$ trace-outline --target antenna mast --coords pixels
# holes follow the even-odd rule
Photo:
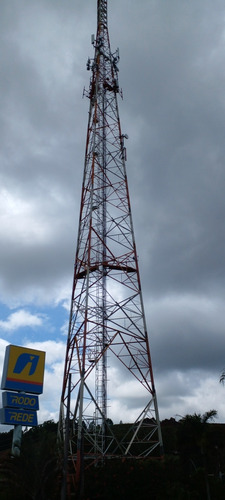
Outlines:
[[[135,243],[126,171],[126,154],[125,141],[128,137],[121,132],[117,98],[120,93],[118,78],[119,51],[111,52],[108,28],[106,0],[97,0],[97,30],[96,37],[92,36],[92,44],[94,48],[94,58],[87,61],[87,69],[91,71],[90,86],[84,93],[90,101],[81,202],[69,325],[60,413],[59,428],[63,440],[67,443],[65,453],[74,465],[78,482],[82,465],[87,466],[92,463],[102,461],[107,457],[139,457],[160,456],[162,452],[162,439],[143,303],[137,255]],[[110,394],[113,390],[113,380],[108,381],[108,375],[112,369],[121,369],[121,376],[135,386],[139,385],[145,400],[144,407],[138,410],[137,417],[122,437],[117,435],[116,426],[111,425],[109,408]]]

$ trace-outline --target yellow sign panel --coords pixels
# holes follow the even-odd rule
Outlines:
[[[21,391],[39,394],[43,393],[44,363],[45,365],[45,352],[17,346],[9,345],[6,349],[1,388]]]

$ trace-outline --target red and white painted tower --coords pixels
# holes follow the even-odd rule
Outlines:
[[[162,441],[156,395],[143,302],[126,172],[126,135],[121,132],[117,98],[120,94],[118,79],[119,51],[111,52],[108,29],[107,8],[107,0],[97,0],[97,34],[91,38],[95,56],[87,61],[87,68],[91,73],[89,90],[83,92],[90,100],[79,225],[66,355],[60,415],[60,430],[66,441],[66,452],[72,460],[79,476],[81,459],[85,464],[111,457],[147,457],[161,454]],[[110,395],[113,390],[113,381],[110,376],[112,367],[120,367],[125,379],[139,385],[144,403],[142,410],[138,410],[135,422],[128,426],[126,435],[117,435],[110,421]]]

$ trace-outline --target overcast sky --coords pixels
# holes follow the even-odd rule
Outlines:
[[[138,0],[109,0],[109,27],[112,51],[120,48],[120,86],[123,90],[124,100],[118,99],[123,133],[128,134],[127,149],[127,170],[154,373],[161,419],[214,409],[218,411],[218,421],[225,422],[225,389],[219,383],[220,372],[225,368],[225,166],[225,0]],[[84,85],[88,89],[90,74],[86,70],[86,60],[94,55],[90,35],[96,32],[96,0],[2,0],[0,7],[1,68],[0,75],[0,300],[0,367],[1,371],[6,344],[14,344],[37,348],[47,352],[44,393],[40,398],[39,422],[54,418],[57,422],[62,380],[76,239],[89,103],[87,98],[82,99]],[[126,421],[133,414],[129,411],[138,404],[126,385],[122,384],[119,372],[114,374],[115,388],[111,403],[112,419]]]

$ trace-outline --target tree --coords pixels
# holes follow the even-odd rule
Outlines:
[[[217,410],[211,410],[204,413],[203,415],[199,414],[187,415],[180,420],[181,425],[179,434],[180,440],[180,447],[183,463],[186,463],[187,474],[196,473],[202,469],[205,483],[206,496],[207,500],[211,498],[210,494],[207,470],[208,435],[207,434],[209,421],[213,420],[217,415]]]
[[[223,370],[220,377],[220,384],[221,382],[224,386],[225,380],[225,370]]]
[[[20,457],[14,458],[9,451],[0,465],[0,470],[1,492],[0,496],[2,500],[10,500],[16,498],[19,500],[45,500],[59,498],[59,492],[60,476],[58,454],[57,442],[56,438],[57,434],[57,424],[52,421],[47,421],[37,427],[33,427],[23,435],[21,451]]]

